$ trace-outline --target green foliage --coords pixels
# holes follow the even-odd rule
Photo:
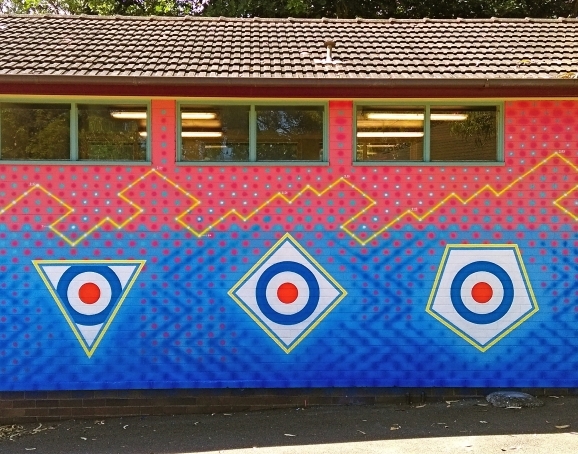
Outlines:
[[[195,14],[200,12],[204,0],[0,0],[0,12],[9,13],[32,14],[71,14],[147,16],[151,15],[168,16],[180,16],[188,14]]]
[[[221,0],[0,0],[0,12],[6,13],[71,14],[126,15],[160,15],[171,16],[194,15],[236,17],[244,17],[353,18],[357,17],[370,18],[452,18],[529,17],[542,18],[569,17],[578,15],[578,0],[465,0],[440,0],[434,1],[412,0]]]
[[[454,123],[451,128],[451,133],[467,141],[474,139],[473,140],[477,147],[483,147],[488,140],[495,140],[496,134],[496,116],[495,112],[477,111],[473,111],[468,113],[468,119]]]

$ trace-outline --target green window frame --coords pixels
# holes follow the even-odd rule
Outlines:
[[[129,99],[57,99],[51,100],[41,99],[0,99],[0,163],[8,163],[21,164],[26,163],[49,164],[55,162],[59,164],[96,164],[101,165],[121,163],[140,164],[151,164],[151,109],[149,101]],[[12,138],[20,135],[22,144],[28,145],[33,139],[41,143],[32,145],[33,151],[20,150],[24,157],[7,157],[3,152],[3,142],[6,154],[10,155],[8,148],[2,138],[2,106],[7,106],[4,110],[12,108],[17,111],[20,106],[36,108],[38,112],[62,106],[62,112],[66,111],[68,115],[67,135],[62,129],[62,121],[56,129],[53,122],[38,123],[44,128],[37,128],[31,135],[23,123],[12,119]],[[59,127],[57,140],[68,142],[68,153],[64,147],[56,153],[39,153],[38,149],[42,147],[42,142],[49,142]],[[103,117],[102,113],[108,113],[111,117],[119,120],[118,128],[109,128],[114,122],[107,123],[107,117]],[[35,154],[41,156],[27,158],[25,154]],[[4,122],[10,121],[5,113]],[[122,156],[131,155],[127,160]]]
[[[410,102],[394,102],[367,101],[354,103],[354,147],[353,164],[359,166],[371,166],[382,165],[386,166],[461,165],[504,165],[504,113],[503,102],[490,101],[442,100],[433,102],[420,101]],[[440,153],[440,129],[444,129],[446,136],[450,132],[464,142],[471,142],[485,148],[486,152],[480,152],[482,159],[469,159],[461,153],[452,152]],[[385,146],[397,151],[397,157],[392,151],[389,158],[371,159],[371,155],[376,155],[380,150],[374,150],[373,154],[367,151],[372,146],[376,148],[383,147],[382,156],[387,156]],[[460,118],[455,112],[474,113]],[[372,131],[371,119],[376,125]],[[392,125],[398,124],[397,133]],[[488,152],[494,146],[495,153]],[[440,127],[443,123],[445,119],[446,127]],[[495,121],[491,118],[495,111]],[[369,145],[374,140],[376,144]]]
[[[204,166],[251,165],[304,166],[324,166],[328,165],[329,156],[328,151],[328,102],[294,101],[289,102],[281,101],[217,101],[209,99],[201,101],[178,101],[177,106],[177,164],[182,165]],[[214,159],[202,160],[199,155],[194,159],[188,159],[185,155],[187,150],[183,144],[183,134],[188,132],[182,115],[194,111],[199,112],[199,116],[212,108],[216,110],[229,108],[232,110],[244,108],[248,110],[248,129],[245,133],[247,150],[233,151],[231,159]],[[294,142],[275,142],[279,144],[277,148],[271,143],[259,142],[258,114],[260,110],[297,110],[300,108],[312,110],[317,109],[321,110],[322,124],[316,147],[315,154],[316,159],[259,159],[259,154],[267,153],[260,145],[270,145],[269,149],[275,149],[278,154],[285,155],[290,154],[292,149],[299,148]],[[245,159],[235,159],[235,155],[247,156]],[[216,142],[220,140],[216,135],[215,137]],[[308,155],[313,155],[311,149]],[[210,145],[214,148],[215,144]]]

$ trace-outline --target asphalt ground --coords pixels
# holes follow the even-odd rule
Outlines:
[[[227,454],[258,453],[497,453],[504,452],[578,454],[578,398],[569,396],[543,397],[545,406],[537,408],[510,409],[491,407],[483,398],[409,405],[384,405],[298,408],[225,414],[157,416],[77,420],[0,427],[0,453],[68,454],[77,453],[99,454],[108,453],[169,454],[222,452]]]

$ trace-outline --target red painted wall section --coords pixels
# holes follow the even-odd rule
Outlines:
[[[353,117],[354,113],[353,108],[353,103],[350,101],[331,101],[329,104],[329,146],[330,164],[347,165],[353,162]]]
[[[173,170],[176,158],[176,101],[172,100],[153,100],[151,107],[152,161],[152,165],[159,170]]]

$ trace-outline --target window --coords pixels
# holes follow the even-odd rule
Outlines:
[[[446,104],[428,104],[408,106],[386,105],[358,105],[356,113],[356,162],[362,162],[478,162],[501,162],[501,152],[499,146],[500,110],[498,105],[454,105]]]
[[[289,162],[321,162],[325,160],[325,107],[321,105],[292,105],[288,106],[274,105],[184,105],[180,109],[181,122],[180,161],[185,162]]]
[[[43,103],[0,103],[0,160],[101,161],[147,161],[147,151],[148,109],[146,104],[130,105],[111,104]]]

